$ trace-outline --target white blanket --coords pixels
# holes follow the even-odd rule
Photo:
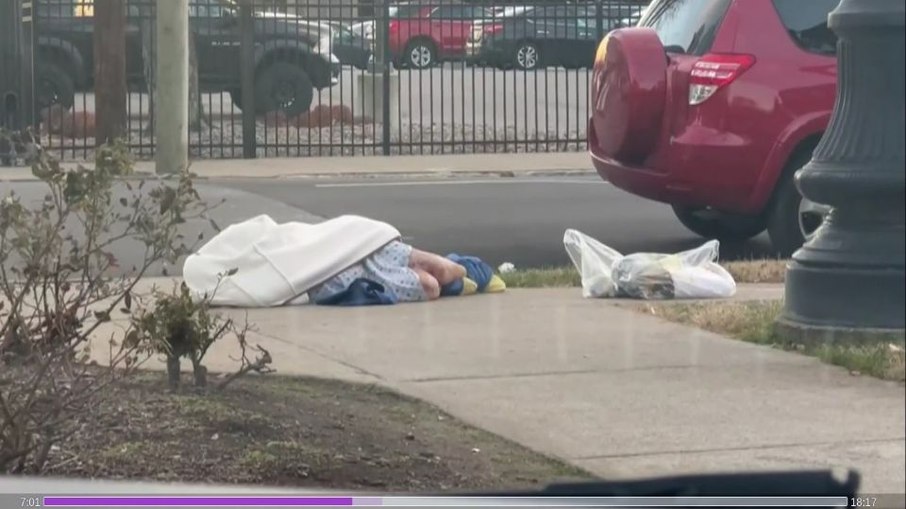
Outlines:
[[[316,224],[297,222],[278,224],[270,216],[263,215],[229,226],[213,238],[196,253],[188,257],[183,267],[183,279],[196,298],[208,297],[216,306],[253,307],[265,307],[278,306],[297,301],[300,296],[351,266],[361,261],[388,243],[400,237],[400,231],[387,223],[353,215],[342,216]],[[235,275],[220,277],[235,268]]]

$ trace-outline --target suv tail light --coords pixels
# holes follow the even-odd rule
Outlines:
[[[690,76],[688,100],[689,104],[693,106],[704,102],[717,92],[721,88],[732,82],[755,63],[755,57],[747,54],[709,54],[704,56],[693,65]]]

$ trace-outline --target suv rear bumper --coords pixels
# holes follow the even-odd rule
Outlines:
[[[748,178],[760,174],[762,158],[753,157],[753,149],[748,142],[730,133],[719,136],[709,130],[706,134],[689,127],[684,134],[671,140],[669,147],[661,147],[648,160],[669,161],[669,169],[657,163],[641,166],[630,165],[613,159],[604,154],[599,147],[593,124],[588,122],[588,145],[593,164],[598,174],[604,179],[620,189],[645,198],[669,204],[698,207],[706,206],[732,213],[747,214],[759,213],[764,204],[756,202],[755,183]],[[738,159],[741,153],[751,158],[748,162]],[[725,165],[725,161],[733,161],[732,168]]]
[[[674,184],[670,176],[644,168],[630,166],[597,154],[590,148],[590,153],[594,167],[601,178],[624,191],[649,199],[670,204],[687,204],[695,199],[691,195],[690,190]]]

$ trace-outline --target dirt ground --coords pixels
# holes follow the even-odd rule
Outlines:
[[[146,374],[116,390],[114,403],[102,406],[80,418],[76,435],[53,451],[48,475],[116,479],[146,479],[177,482],[231,483],[406,492],[539,487],[550,482],[588,478],[586,473],[532,452],[489,433],[469,427],[432,406],[377,387],[317,379],[299,379],[271,375],[238,380],[222,392],[201,393],[188,388],[177,394],[169,393],[160,374]]]

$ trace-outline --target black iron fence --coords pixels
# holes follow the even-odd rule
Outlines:
[[[193,158],[565,151],[584,150],[588,105],[588,90],[597,44],[609,30],[635,23],[648,3],[636,0],[556,1],[551,0],[485,1],[431,0],[399,3],[365,0],[296,0],[240,2],[225,0],[190,0],[190,31],[194,43],[200,113],[190,129],[190,149]],[[43,144],[68,159],[88,158],[95,145],[95,94],[93,78],[93,0],[35,0],[35,98]],[[126,0],[126,35],[128,139],[138,157],[151,157],[154,150],[154,66],[154,0]],[[253,88],[243,104],[243,85]],[[247,42],[254,41],[254,51],[242,51]],[[253,114],[253,124],[242,107]]]

